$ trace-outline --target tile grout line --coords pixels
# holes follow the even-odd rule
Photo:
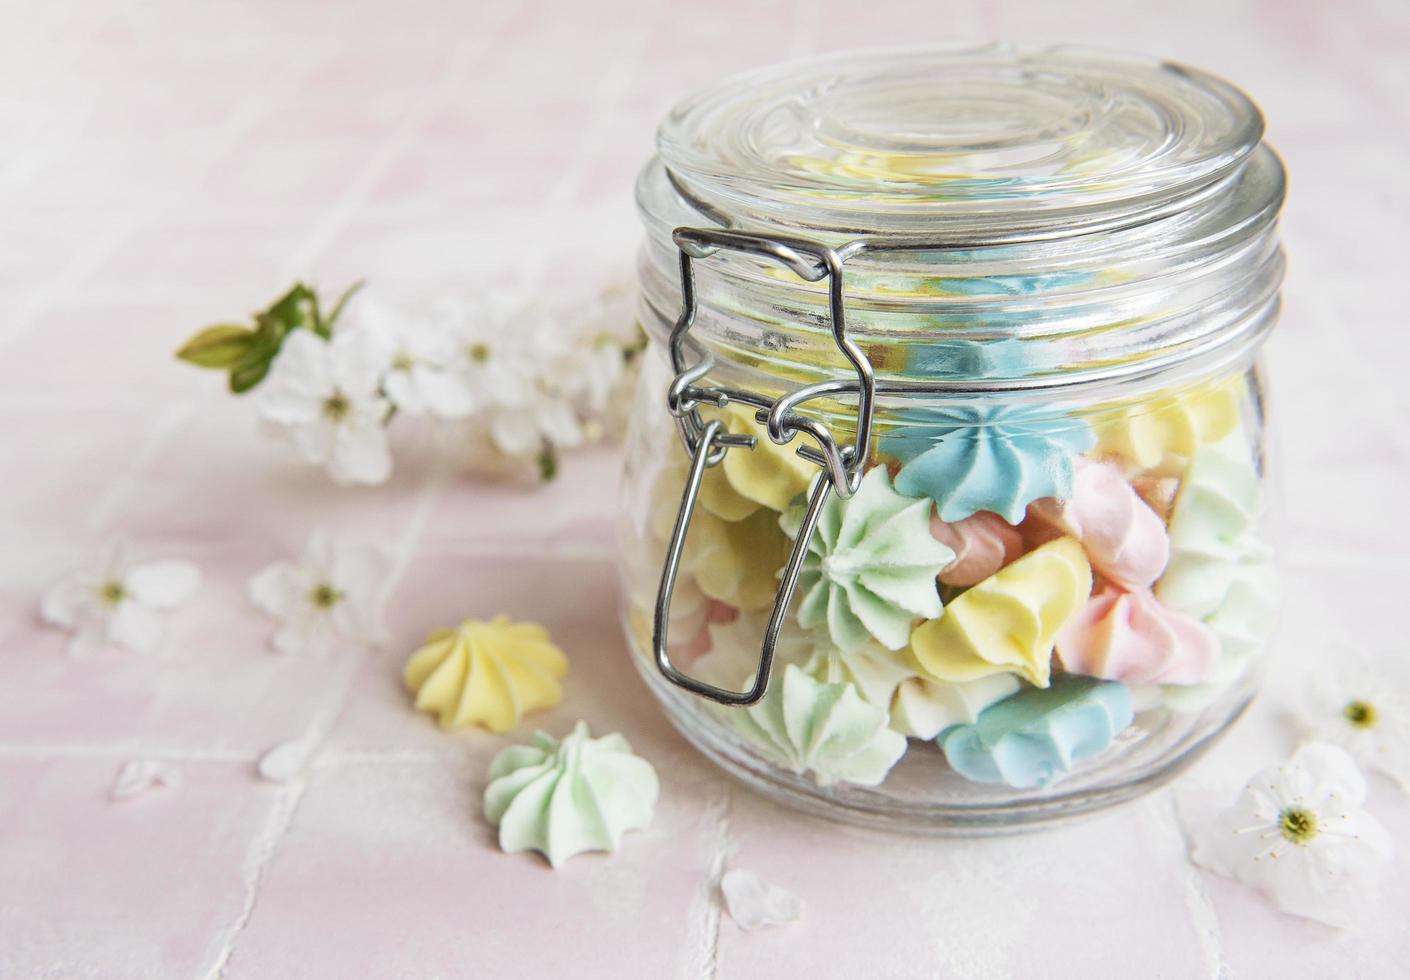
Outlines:
[[[722,916],[719,894],[719,885],[734,845],[730,822],[732,809],[733,791],[729,783],[721,783],[717,793],[703,814],[709,835],[709,865],[687,920],[695,923],[695,956],[689,976],[695,980],[718,980]]]
[[[1209,980],[1220,980],[1227,975],[1222,936],[1218,911],[1204,885],[1201,873],[1190,857],[1190,842],[1181,816],[1178,799],[1173,789],[1166,789],[1167,801],[1152,800],[1150,808],[1170,832],[1178,847],[1177,861],[1184,900],[1191,924],[1195,929],[1207,968]]]
[[[237,941],[252,917],[266,873],[273,861],[309,786],[311,770],[315,769],[319,752],[350,698],[361,667],[373,654],[364,648],[347,659],[348,667],[331,703],[322,710],[299,739],[306,743],[308,753],[304,769],[279,797],[262,832],[257,834],[247,850],[243,871],[246,895],[242,908],[221,942],[211,969],[204,975],[209,980],[219,980],[233,957]],[[390,577],[389,594],[400,581],[410,563],[414,550],[424,535],[435,506],[447,484],[446,473],[441,469],[432,472],[423,484],[415,506],[397,545]]]

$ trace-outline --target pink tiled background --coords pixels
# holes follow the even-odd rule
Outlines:
[[[0,978],[685,977],[1199,978],[1384,977],[1403,971],[1410,883],[1392,875],[1375,918],[1349,936],[1290,918],[1187,863],[1179,813],[1198,816],[1294,743],[1284,715],[1334,641],[1405,655],[1395,610],[1403,606],[1410,523],[1400,518],[1410,467],[1403,291],[1410,127],[1410,9],[1397,0],[1336,3],[1189,0],[1178,4],[792,0],[680,4],[611,2],[83,2],[0,4],[0,697]],[[723,780],[664,725],[629,667],[612,615],[612,454],[573,456],[558,483],[530,494],[440,477],[417,449],[385,488],[338,491],[255,434],[249,405],[224,396],[217,378],[175,365],[169,352],[200,324],[253,309],[300,276],[333,288],[367,276],[378,289],[409,294],[511,281],[564,291],[623,274],[636,240],[630,181],[650,150],[654,121],[682,93],[722,72],[812,51],[867,44],[997,38],[1126,46],[1204,65],[1240,82],[1261,101],[1290,170],[1288,312],[1268,352],[1280,421],[1289,611],[1267,695],[1228,741],[1175,788],[1090,823],[1018,839],[944,843],[874,836],[787,813]],[[578,718],[625,733],[664,776],[658,819],[613,858],[582,857],[555,872],[531,857],[500,855],[478,814],[486,764],[504,740],[479,732],[448,737],[410,709],[398,681],[401,658],[431,626],[502,611],[542,620],[567,644],[575,666],[563,706],[532,721],[560,735]],[[250,573],[295,549],[316,521],[382,536],[408,563],[391,615],[392,649],[310,661],[275,657],[242,595]],[[200,561],[208,584],[175,622],[166,657],[71,661],[34,615],[41,584],[113,533],[130,534],[148,554]],[[721,916],[714,882],[730,866],[752,867],[809,903],[802,925],[747,935]],[[106,791],[131,758],[168,760],[183,784],[115,805]],[[312,748],[308,772],[283,785],[256,778],[257,756],[291,738]],[[1370,804],[1402,844],[1410,835],[1410,802],[1376,779]]]

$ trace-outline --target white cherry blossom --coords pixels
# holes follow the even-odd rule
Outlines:
[[[46,591],[41,601],[41,616],[45,622],[73,632],[67,651],[74,657],[91,656],[110,644],[141,653],[155,653],[164,635],[164,615],[192,597],[200,585],[200,572],[192,563],[181,561],[136,561],[126,543],[118,540],[106,546],[89,561],[67,572]]]
[[[1362,808],[1366,791],[1364,779],[1353,761],[1341,748],[1316,742],[1302,747],[1288,763],[1258,772],[1231,808],[1221,813],[1209,829],[1197,837],[1193,855],[1197,863],[1259,889],[1286,912],[1340,926],[1352,925],[1360,905],[1374,892],[1376,873],[1392,856],[1389,832]]]
[[[385,350],[368,330],[341,330],[328,342],[308,330],[296,330],[287,337],[270,373],[258,391],[258,407],[265,429],[290,441],[306,460],[324,465],[331,477],[340,484],[374,484],[384,482],[392,472],[385,425],[391,405],[379,389],[386,364]]]
[[[385,631],[381,617],[391,585],[392,558],[384,548],[374,544],[333,536],[321,528],[312,533],[299,563],[278,562],[262,570],[250,582],[250,597],[254,604],[280,624],[271,644],[280,653],[317,655],[325,653],[337,638],[370,645],[383,642]]]
[[[1327,660],[1329,669],[1320,672],[1309,685],[1304,711],[1300,718],[1306,738],[1334,744],[1347,751],[1361,767],[1380,771],[1405,790],[1410,792],[1410,697],[1402,678],[1385,669],[1379,669],[1370,659],[1349,650],[1341,650]]]
[[[427,415],[442,419],[463,419],[471,413],[475,403],[468,386],[457,368],[461,353],[454,333],[442,319],[420,315],[408,309],[399,309],[375,300],[366,300],[355,309],[356,317],[346,329],[368,331],[380,346],[385,366],[381,389],[397,409],[411,416]]]

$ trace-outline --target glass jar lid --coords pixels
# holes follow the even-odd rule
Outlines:
[[[706,211],[734,216],[744,223],[814,228],[856,234],[911,234],[933,230],[938,219],[949,232],[977,233],[1065,227],[1154,211],[1191,197],[1234,173],[1260,142],[1264,126],[1257,107],[1238,89],[1207,73],[1162,61],[1080,48],[1017,49],[1005,45],[967,49],[924,49],[852,53],[762,69],[737,76],[686,99],[669,114],[658,132],[658,153],[679,192]]]
[[[847,334],[866,354],[889,389],[1031,400],[1055,389],[1152,387],[1249,359],[1275,320],[1284,265],[1277,224],[1285,189],[1283,165],[1262,139],[1262,116],[1246,94],[1210,74],[1158,60],[1086,49],[989,47],[860,52],[791,63],[728,78],[683,101],[660,125],[657,154],[638,178],[637,202],[647,233],[640,263],[642,324],[664,340],[682,311],[678,228],[719,229],[835,250],[843,281]],[[836,344],[827,281],[802,277],[759,255],[719,250],[695,265],[700,281],[689,341],[739,388],[775,393],[854,376]]]

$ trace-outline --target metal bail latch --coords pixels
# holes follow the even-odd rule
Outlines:
[[[653,645],[655,662],[663,675],[675,685],[725,705],[751,705],[762,699],[767,689],[778,637],[795,592],[811,538],[830,492],[848,499],[858,488],[871,437],[876,385],[873,369],[864,352],[846,336],[842,258],[835,249],[803,239],[726,230],[682,227],[672,233],[680,255],[682,311],[670,335],[669,350],[676,376],[667,393],[667,403],[692,462],[665,559],[654,612]],[[796,454],[823,467],[811,486],[805,515],[784,569],[761,643],[759,664],[751,687],[743,693],[724,689],[685,675],[671,664],[667,648],[670,607],[685,542],[706,469],[719,464],[729,450],[754,448],[756,437],[723,432],[720,420],[704,421],[698,407],[703,403],[722,408],[732,401],[752,405],[774,444],[787,445],[800,433],[810,436],[817,446],[800,445]],[[858,402],[856,436],[852,444],[840,448],[827,426],[796,412],[797,407],[811,399],[851,390],[852,384],[828,382],[808,386],[772,400],[753,392],[698,384],[714,366],[713,356],[706,351],[694,365],[687,365],[685,340],[697,313],[693,261],[721,251],[733,251],[771,259],[785,266],[807,282],[828,281],[831,328],[836,345],[855,370]]]

